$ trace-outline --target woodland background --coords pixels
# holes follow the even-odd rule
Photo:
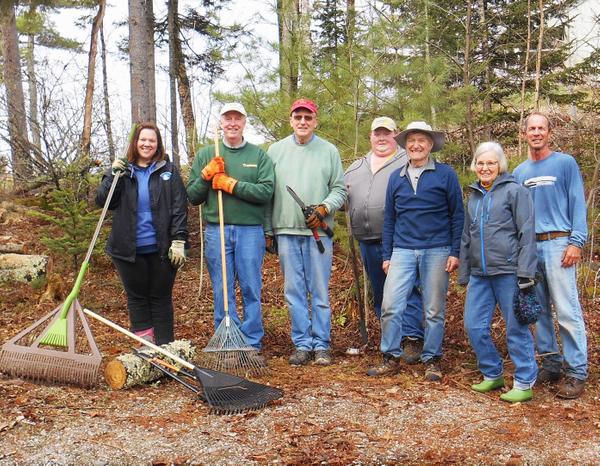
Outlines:
[[[348,235],[342,213],[336,219],[333,273],[330,288],[333,316],[334,366],[290,368],[286,361],[292,349],[278,258],[267,255],[263,272],[264,351],[272,371],[263,381],[283,388],[286,396],[277,404],[260,412],[226,418],[208,416],[208,409],[172,382],[124,391],[37,385],[0,376],[0,464],[347,464],[351,463],[468,464],[593,464],[600,455],[600,297],[598,157],[600,98],[598,35],[585,37],[583,43],[574,39],[573,26],[577,13],[598,24],[598,19],[577,0],[404,0],[330,0],[176,1],[129,0],[127,10],[122,2],[67,0],[0,0],[0,235],[24,244],[24,251],[52,257],[47,275],[29,284],[0,283],[0,342],[6,341],[60,304],[69,292],[100,213],[91,202],[102,172],[124,151],[131,121],[155,120],[161,129],[167,149],[186,177],[195,151],[211,141],[219,103],[239,99],[249,112],[249,135],[265,144],[289,134],[288,109],[295,97],[309,97],[319,103],[319,134],[338,146],[345,166],[368,150],[368,128],[374,116],[389,115],[402,127],[414,119],[424,119],[449,136],[440,156],[457,170],[464,186],[474,177],[467,169],[476,144],[492,139],[503,143],[513,168],[527,155],[517,131],[524,114],[538,108],[549,113],[556,124],[552,139],[553,147],[576,156],[585,180],[590,234],[578,272],[588,334],[590,377],[584,396],[574,401],[558,400],[550,389],[536,389],[534,402],[512,407],[468,389],[480,376],[463,328],[464,291],[452,283],[448,298],[443,382],[434,386],[423,382],[421,366],[403,367],[401,375],[371,381],[363,372],[378,360],[378,324],[369,310],[369,344],[362,356],[345,356],[346,348],[359,346],[357,298],[360,291],[351,274]],[[189,207],[190,256],[175,282],[176,336],[193,340],[200,349],[212,334],[212,293],[207,276],[200,276],[200,226],[196,209]],[[126,299],[111,262],[102,251],[108,221],[80,293],[82,304],[127,327]],[[129,350],[131,343],[93,322],[94,337],[106,360]],[[115,61],[128,63],[130,95],[110,85],[118,70]],[[491,329],[495,340],[505,355],[503,323],[497,319]],[[104,16],[114,8],[125,12],[118,24],[104,22]],[[273,40],[264,37],[260,24],[277,25]],[[257,9],[247,22],[236,21],[243,8]],[[85,31],[86,41],[73,40],[74,31]],[[55,53],[67,54],[66,62],[53,59]]]

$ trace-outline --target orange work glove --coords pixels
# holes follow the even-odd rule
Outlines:
[[[235,179],[223,173],[218,173],[213,176],[212,182],[212,188],[216,190],[221,190],[226,192],[230,194],[234,194],[233,193],[234,188],[238,181]]]
[[[321,204],[315,207],[314,207],[313,211],[310,216],[306,220],[306,224],[310,230],[320,227],[328,213],[326,206]]]
[[[202,178],[206,181],[212,180],[215,175],[219,173],[225,173],[225,166],[224,159],[219,156],[217,157],[213,157],[209,163],[202,169],[201,174]]]

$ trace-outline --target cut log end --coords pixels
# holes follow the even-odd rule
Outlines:
[[[108,384],[112,389],[117,390],[124,388],[127,380],[127,373],[125,368],[122,362],[116,359],[111,361],[106,365],[105,372],[105,379]]]

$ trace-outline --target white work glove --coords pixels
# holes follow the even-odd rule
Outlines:
[[[186,260],[185,245],[185,241],[181,240],[173,240],[169,249],[168,256],[174,268],[179,268],[183,266]]]
[[[112,164],[112,173],[113,175],[117,175],[119,173],[123,172],[127,169],[129,165],[128,160],[125,156],[121,158],[116,158]]]

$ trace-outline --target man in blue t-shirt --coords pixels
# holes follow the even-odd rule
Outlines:
[[[579,168],[573,156],[550,150],[549,143],[551,125],[547,115],[535,112],[530,114],[524,122],[522,135],[529,145],[529,159],[518,166],[513,173],[516,179],[530,190],[534,202],[535,226],[537,240],[538,268],[543,278],[535,288],[543,310],[536,325],[536,343],[538,352],[542,357],[542,366],[537,379],[539,383],[556,383],[562,378],[564,365],[564,378],[558,387],[557,396],[568,399],[578,398],[584,390],[588,367],[586,333],[582,310],[578,297],[576,274],[576,265],[581,259],[582,249],[587,237],[586,206],[583,183]],[[554,304],[563,351],[562,356],[558,346],[550,304]]]

